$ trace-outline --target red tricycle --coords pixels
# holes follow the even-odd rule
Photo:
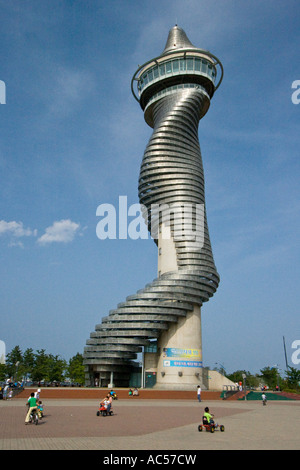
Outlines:
[[[206,418],[207,417],[203,417],[202,420],[202,425],[201,423],[198,427],[198,431],[200,432],[204,429],[208,432],[214,433],[215,431],[219,429],[222,433],[223,432],[225,431],[225,427],[224,425],[220,425],[216,423],[213,421],[209,423]]]
[[[113,415],[113,411],[111,406],[108,410],[108,408],[102,404],[100,404],[97,412],[97,416],[109,416]]]

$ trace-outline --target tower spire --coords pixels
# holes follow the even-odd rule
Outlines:
[[[191,42],[188,38],[184,30],[176,25],[169,31],[169,33],[165,48],[163,52],[163,53],[170,52],[170,51],[185,48],[192,48],[196,49],[196,48]]]

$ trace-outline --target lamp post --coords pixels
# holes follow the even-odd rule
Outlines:
[[[216,362],[215,363],[215,364],[220,366],[220,372],[224,377],[225,375],[225,369],[224,364],[223,364]]]
[[[20,363],[18,360],[15,364],[16,368],[15,375],[15,380],[16,382],[18,378],[17,375],[18,371],[18,367]]]
[[[246,395],[246,374],[243,373],[242,375],[243,381],[244,392],[244,396],[245,400],[247,400]]]
[[[280,365],[276,364],[272,367],[276,369],[277,381],[277,389],[279,392],[279,366]]]

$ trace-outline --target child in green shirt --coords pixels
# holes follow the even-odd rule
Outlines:
[[[37,401],[35,397],[34,398],[34,393],[31,393],[31,395],[29,399],[28,400],[28,411],[25,420],[25,424],[28,424],[30,419],[30,415],[33,410],[37,410]]]
[[[206,418],[208,424],[214,424],[214,422],[213,417],[215,416],[209,413],[209,409],[207,406],[204,411],[205,411],[204,414],[204,418]]]

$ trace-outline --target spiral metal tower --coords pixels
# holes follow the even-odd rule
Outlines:
[[[209,52],[195,47],[189,40],[183,30],[176,25],[170,30],[166,45],[162,54],[140,66],[132,78],[131,87],[134,96],[144,112],[145,122],[154,129],[142,159],[138,188],[140,202],[144,210],[144,217],[153,238],[158,247],[158,277],[135,294],[130,296],[97,325],[87,341],[84,353],[87,386],[98,376],[100,385],[128,386],[132,362],[142,350],[157,341],[157,350],[148,365],[155,371],[159,387],[187,389],[202,381],[201,305],[213,296],[219,284],[219,276],[214,263],[206,217],[203,170],[198,135],[199,120],[207,113],[212,96],[223,79],[223,67],[219,60]],[[202,233],[198,239],[196,230]]]

